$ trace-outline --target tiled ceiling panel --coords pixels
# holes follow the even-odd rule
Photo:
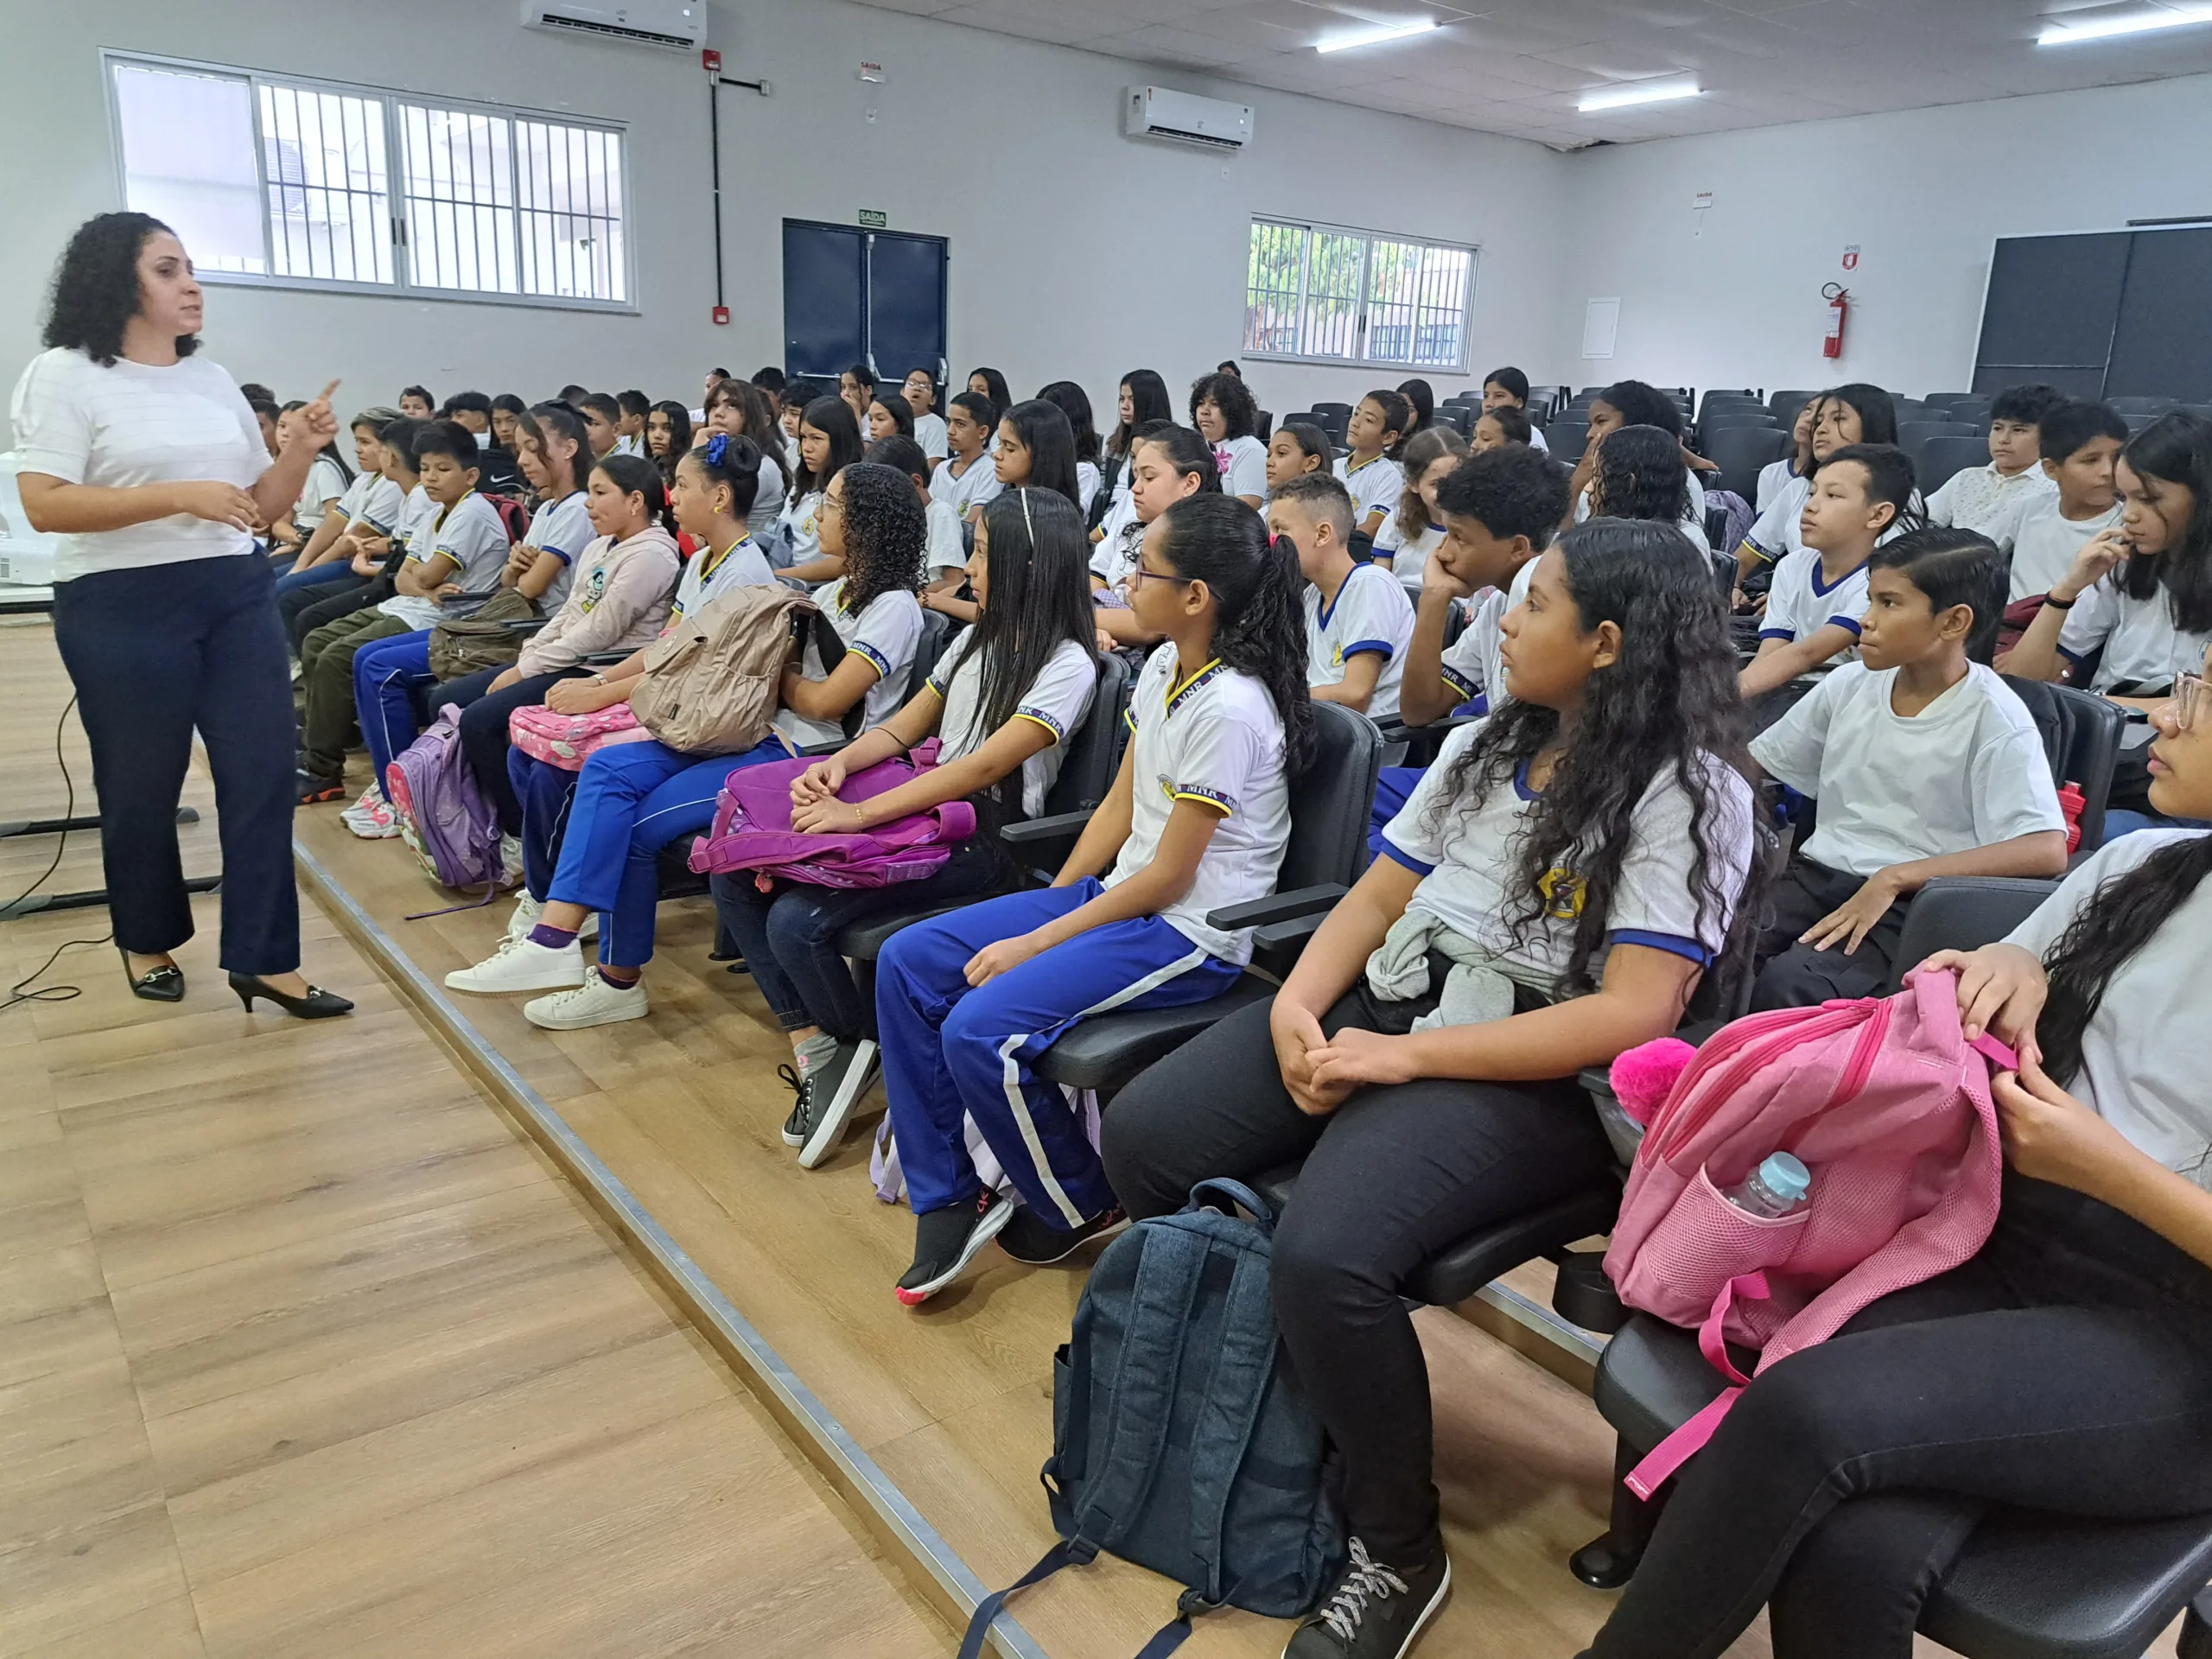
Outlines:
[[[1567,147],[1683,135],[2212,73],[2212,15],[2203,0],[1476,0],[1457,6],[1421,0],[864,0],[887,9],[1160,66],[1209,71],[1224,78]],[[2202,25],[2040,48],[2035,37],[2051,23],[2206,11]],[[1583,114],[1576,105],[1586,93],[1642,82],[1695,80],[1703,94],[1679,102]],[[1368,29],[1426,19],[1440,26],[1425,35],[1323,54],[1318,43]]]

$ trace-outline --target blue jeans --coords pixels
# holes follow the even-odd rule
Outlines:
[[[510,777],[523,804],[524,874],[529,892],[543,901],[576,904],[602,915],[599,960],[618,969],[641,968],[652,957],[658,893],[658,855],[669,842],[709,828],[723,780],[732,770],[789,757],[787,749],[772,736],[741,754],[706,758],[681,754],[652,741],[612,746],[592,753],[580,772],[569,773],[513,748],[509,753]]]
[[[1239,977],[1241,969],[1213,957],[1154,915],[1094,927],[974,988],[964,977],[965,964],[984,946],[1033,931],[1077,908],[1104,890],[1093,878],[1069,887],[1007,893],[895,933],[879,959],[876,1010],[889,1111],[914,1214],[976,1201],[981,1185],[966,1148],[963,1118],[970,1116],[1033,1213],[1052,1225],[1071,1230],[1110,1208],[1115,1198],[1080,1119],[1059,1086],[1037,1078],[1030,1067],[1071,1025],[1103,1012],[1185,1006],[1219,996]]]
[[[352,671],[358,722],[372,764],[372,776],[380,792],[384,791],[385,770],[394,757],[414,742],[421,730],[412,698],[414,690],[436,683],[429,666],[429,631],[424,630],[373,642],[361,648],[353,658]]]
[[[305,588],[321,587],[343,579],[357,581],[361,580],[353,569],[349,560],[337,559],[302,570],[292,570],[277,575],[274,590],[279,596]]]

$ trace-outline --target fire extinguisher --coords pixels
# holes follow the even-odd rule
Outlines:
[[[1848,290],[1832,282],[1822,288],[1822,296],[1827,302],[1827,323],[1822,348],[1823,357],[1832,359],[1839,359],[1841,355],[1848,302]]]

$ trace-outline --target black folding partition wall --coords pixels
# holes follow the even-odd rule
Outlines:
[[[1990,393],[2022,382],[2044,382],[2078,397],[2168,397],[2186,402],[2212,402],[2212,225],[1998,239],[1992,259],[1973,390]]]
[[[867,361],[878,376],[896,382],[915,367],[928,367],[942,381],[948,372],[946,348],[948,243],[942,238],[786,219],[784,224],[785,367],[786,373],[834,379],[854,362]]]

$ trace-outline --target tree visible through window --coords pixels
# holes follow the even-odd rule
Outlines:
[[[1250,354],[1365,362],[1452,371],[1466,367],[1466,328],[1472,300],[1475,251],[1467,247],[1424,244],[1322,226],[1256,219],[1251,221],[1244,350]]]
[[[126,204],[174,225],[203,271],[292,284],[361,286],[556,302],[626,306],[630,301],[625,135],[620,130],[480,105],[435,105],[377,89],[275,79],[252,72],[111,55],[108,61]]]

